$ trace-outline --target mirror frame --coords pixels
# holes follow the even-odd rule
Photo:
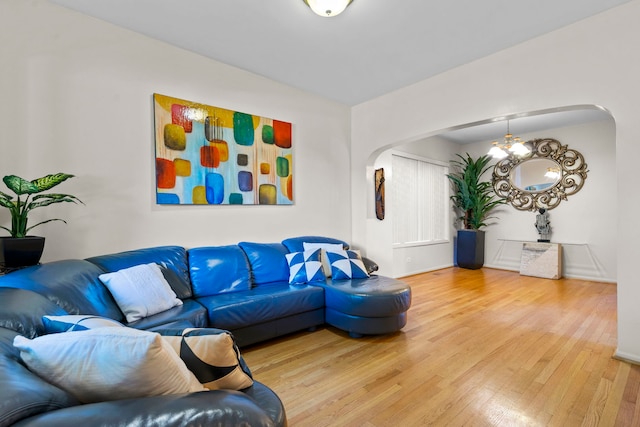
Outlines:
[[[551,138],[529,140],[523,144],[531,151],[522,157],[512,154],[498,161],[494,168],[492,179],[494,190],[499,197],[503,198],[516,209],[534,211],[542,208],[550,210],[558,206],[562,200],[567,200],[567,197],[576,193],[582,188],[586,179],[588,170],[582,154],[576,150],[569,149],[567,145],[562,145],[558,140]],[[554,161],[560,165],[561,176],[555,184],[541,191],[528,191],[517,188],[510,179],[511,174],[515,167],[527,161],[536,158],[549,159]]]

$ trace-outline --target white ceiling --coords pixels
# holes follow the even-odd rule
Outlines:
[[[49,0],[55,3],[222,62],[351,106],[358,104],[588,17],[630,0],[356,0],[339,17],[327,18],[317,16],[300,0]],[[463,131],[451,137],[469,142]],[[500,133],[506,128],[502,122]]]
[[[477,142],[501,140],[507,132],[507,119],[509,123],[509,129],[514,137],[558,128],[583,124],[603,120],[614,120],[609,112],[601,108],[589,105],[566,108],[559,108],[520,115],[505,116],[479,122],[462,125],[458,128],[445,131],[438,135],[451,141],[462,144]],[[551,135],[545,134],[538,137],[551,137]]]

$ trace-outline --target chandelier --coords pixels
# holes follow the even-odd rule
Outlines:
[[[507,157],[511,153],[517,156],[522,156],[528,154],[530,151],[523,143],[519,137],[515,137],[510,133],[509,122],[507,119],[507,133],[505,134],[503,142],[493,141],[492,146],[488,154],[497,159],[501,159]]]
[[[556,167],[549,167],[544,175],[546,177],[551,179],[556,180],[560,177],[560,169]]]
[[[343,12],[350,4],[354,0],[303,0],[312,10],[316,14],[323,17],[332,17],[337,15]]]

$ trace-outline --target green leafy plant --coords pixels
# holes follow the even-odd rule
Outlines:
[[[66,180],[73,177],[73,175],[62,173],[48,175],[31,181],[29,181],[14,175],[8,175],[3,177],[3,181],[8,188],[15,193],[15,201],[14,197],[0,191],[0,206],[7,208],[11,214],[11,229],[0,225],[0,228],[7,230],[13,237],[25,237],[30,230],[40,225],[53,221],[58,221],[67,222],[61,219],[49,219],[28,227],[28,213],[35,209],[57,203],[65,202],[82,203],[82,201],[73,195],[63,194],[39,194],[56,186]]]
[[[491,182],[481,180],[482,175],[490,168],[488,164],[491,159],[489,155],[484,155],[474,160],[467,152],[466,157],[459,154],[457,156],[461,159],[451,161],[454,171],[447,175],[453,186],[454,194],[450,197],[455,207],[461,214],[458,219],[462,221],[465,229],[477,230],[487,225],[486,221],[494,217],[489,216],[492,210],[498,206],[505,203],[504,199],[496,198]]]

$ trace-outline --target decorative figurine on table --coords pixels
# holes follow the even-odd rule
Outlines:
[[[539,214],[536,215],[536,221],[535,226],[537,230],[540,235],[538,242],[550,242],[550,238],[551,230],[549,216],[548,212],[543,208],[539,208]]]

